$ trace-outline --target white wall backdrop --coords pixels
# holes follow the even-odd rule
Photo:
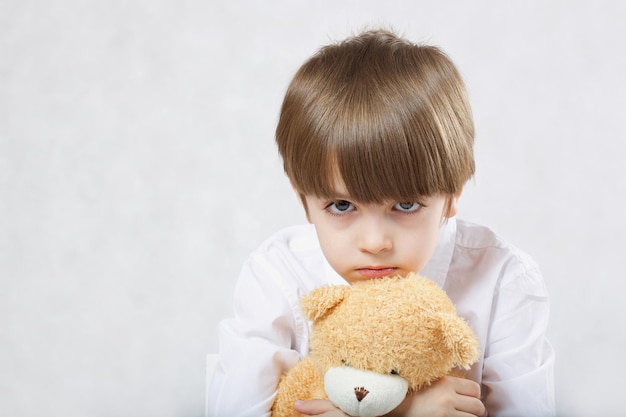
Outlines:
[[[560,416],[623,415],[623,347],[626,343],[624,263],[626,244],[625,116],[626,98],[626,3],[619,0],[432,1],[328,0],[307,1],[117,0],[0,0],[0,416],[101,417],[200,417],[204,409],[204,354],[217,349],[216,324],[231,313],[231,294],[240,265],[251,250],[278,228],[305,220],[285,180],[272,138],[283,91],[297,67],[321,45],[367,27],[390,26],[414,40],[441,45],[460,67],[470,91],[477,127],[477,178],[466,188],[460,216],[489,225],[535,257],[542,266],[552,298],[551,340],[557,351],[557,398]]]

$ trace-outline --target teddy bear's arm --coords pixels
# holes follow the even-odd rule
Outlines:
[[[309,358],[305,358],[299,362],[281,378],[274,403],[272,407],[271,417],[280,417],[303,416],[295,410],[294,405],[295,401],[315,398],[322,399],[327,399],[323,385],[323,380],[315,370]]]

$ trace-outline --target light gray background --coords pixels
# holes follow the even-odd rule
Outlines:
[[[233,284],[246,255],[277,228],[305,220],[283,175],[272,138],[281,99],[294,70],[321,45],[367,27],[385,25],[411,38],[442,46],[461,68],[470,92],[477,128],[477,176],[466,188],[460,217],[487,224],[535,257],[542,267],[552,298],[551,340],[558,353],[556,383],[560,416],[622,415],[626,304],[623,300],[626,212],[624,175],[626,88],[625,78],[626,1],[574,1],[268,1],[154,0],[150,1],[0,0],[0,416],[23,416],[202,416],[204,396],[204,354],[217,349],[216,324],[230,313]]]

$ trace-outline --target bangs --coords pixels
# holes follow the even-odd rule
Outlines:
[[[361,203],[381,203],[385,201],[415,201],[420,198],[442,193],[453,194],[458,191],[459,185],[454,174],[455,167],[450,166],[450,159],[441,149],[441,141],[436,139],[435,132],[429,132],[424,123],[415,123],[405,120],[397,113],[386,112],[385,116],[360,112],[362,120],[355,120],[354,115],[328,123],[331,131],[318,130],[319,137],[309,141],[307,156],[300,162],[298,172],[292,180],[301,193],[327,198],[337,196],[337,184],[343,184],[350,198]],[[418,145],[411,137],[416,135],[422,138]],[[468,176],[463,175],[462,184]]]

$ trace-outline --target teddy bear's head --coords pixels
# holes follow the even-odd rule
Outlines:
[[[327,286],[316,289],[302,299],[302,310],[313,323],[310,345],[310,356],[319,374],[324,376],[324,388],[331,401],[345,412],[354,416],[380,416],[392,410],[404,399],[408,390],[416,390],[428,385],[436,379],[447,374],[457,366],[467,369],[478,359],[478,343],[469,325],[457,315],[455,307],[443,290],[431,281],[416,274],[411,274],[404,278],[398,277],[369,280],[346,286]]]

